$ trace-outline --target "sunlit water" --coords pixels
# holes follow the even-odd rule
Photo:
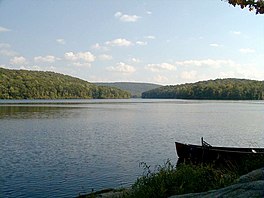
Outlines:
[[[175,164],[177,160],[174,143],[176,141],[200,144],[201,136],[212,145],[253,147],[264,147],[264,101],[217,101],[173,100],[150,100],[132,99],[130,100],[75,100],[45,101],[38,100],[30,101],[0,101],[0,197],[74,197],[81,193],[113,187],[126,187],[132,184],[143,171],[142,167],[138,167],[140,162],[145,162],[153,167],[158,164],[163,164],[168,158]],[[18,102],[21,104],[6,104],[10,102]]]

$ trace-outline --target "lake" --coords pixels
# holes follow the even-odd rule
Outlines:
[[[143,168],[139,166],[140,162],[145,162],[153,168],[157,165],[162,165],[169,158],[174,165],[177,160],[174,142],[179,141],[187,143],[200,144],[201,136],[212,145],[225,146],[264,147],[264,101],[209,101],[187,100],[168,100],[128,99],[126,100],[13,100],[0,100],[0,170],[1,174],[0,185],[0,197],[74,197],[81,193],[89,192],[93,189],[98,190],[105,188],[126,187],[132,184],[143,172]]]

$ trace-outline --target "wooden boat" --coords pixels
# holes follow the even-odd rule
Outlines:
[[[191,163],[195,164],[202,163],[209,163],[214,162],[217,164],[225,164],[231,162],[232,164],[235,163],[237,164],[245,162],[249,160],[260,160],[264,161],[264,148],[249,148],[227,147],[216,147],[212,146],[206,142],[205,142],[202,137],[201,142],[202,140],[202,145],[182,144],[184,143],[175,142],[176,146],[176,151],[179,158],[178,160],[178,164],[185,162],[186,163]]]

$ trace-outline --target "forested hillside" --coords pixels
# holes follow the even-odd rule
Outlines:
[[[0,99],[52,99],[75,98],[126,98],[130,98],[130,93],[116,88],[111,87],[97,86],[93,84],[83,80],[66,75],[61,74],[52,72],[35,71],[21,70],[12,70],[0,68]]]
[[[142,98],[160,98],[195,99],[210,99],[233,100],[264,100],[264,81],[260,81],[241,79],[234,79],[230,78],[228,79],[218,79],[214,80],[202,81],[195,83],[191,83],[172,86],[166,86],[145,92],[142,94]]]
[[[105,86],[115,87],[120,89],[125,90],[131,93],[132,97],[136,98],[140,98],[143,92],[145,92],[162,86],[160,85],[148,83],[144,83],[126,82],[115,82],[113,83],[95,83],[96,85]]]

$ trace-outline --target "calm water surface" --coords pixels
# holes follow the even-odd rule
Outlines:
[[[174,141],[179,141],[199,144],[202,136],[211,144],[225,146],[244,146],[264,147],[264,101],[211,101],[179,100],[152,100],[132,99],[130,100],[68,100],[0,101],[0,197],[73,197],[81,193],[112,187],[125,187],[131,185],[143,171],[139,166],[139,162],[145,162],[153,167],[158,164],[162,164],[169,158],[175,164],[177,159],[174,145]]]

